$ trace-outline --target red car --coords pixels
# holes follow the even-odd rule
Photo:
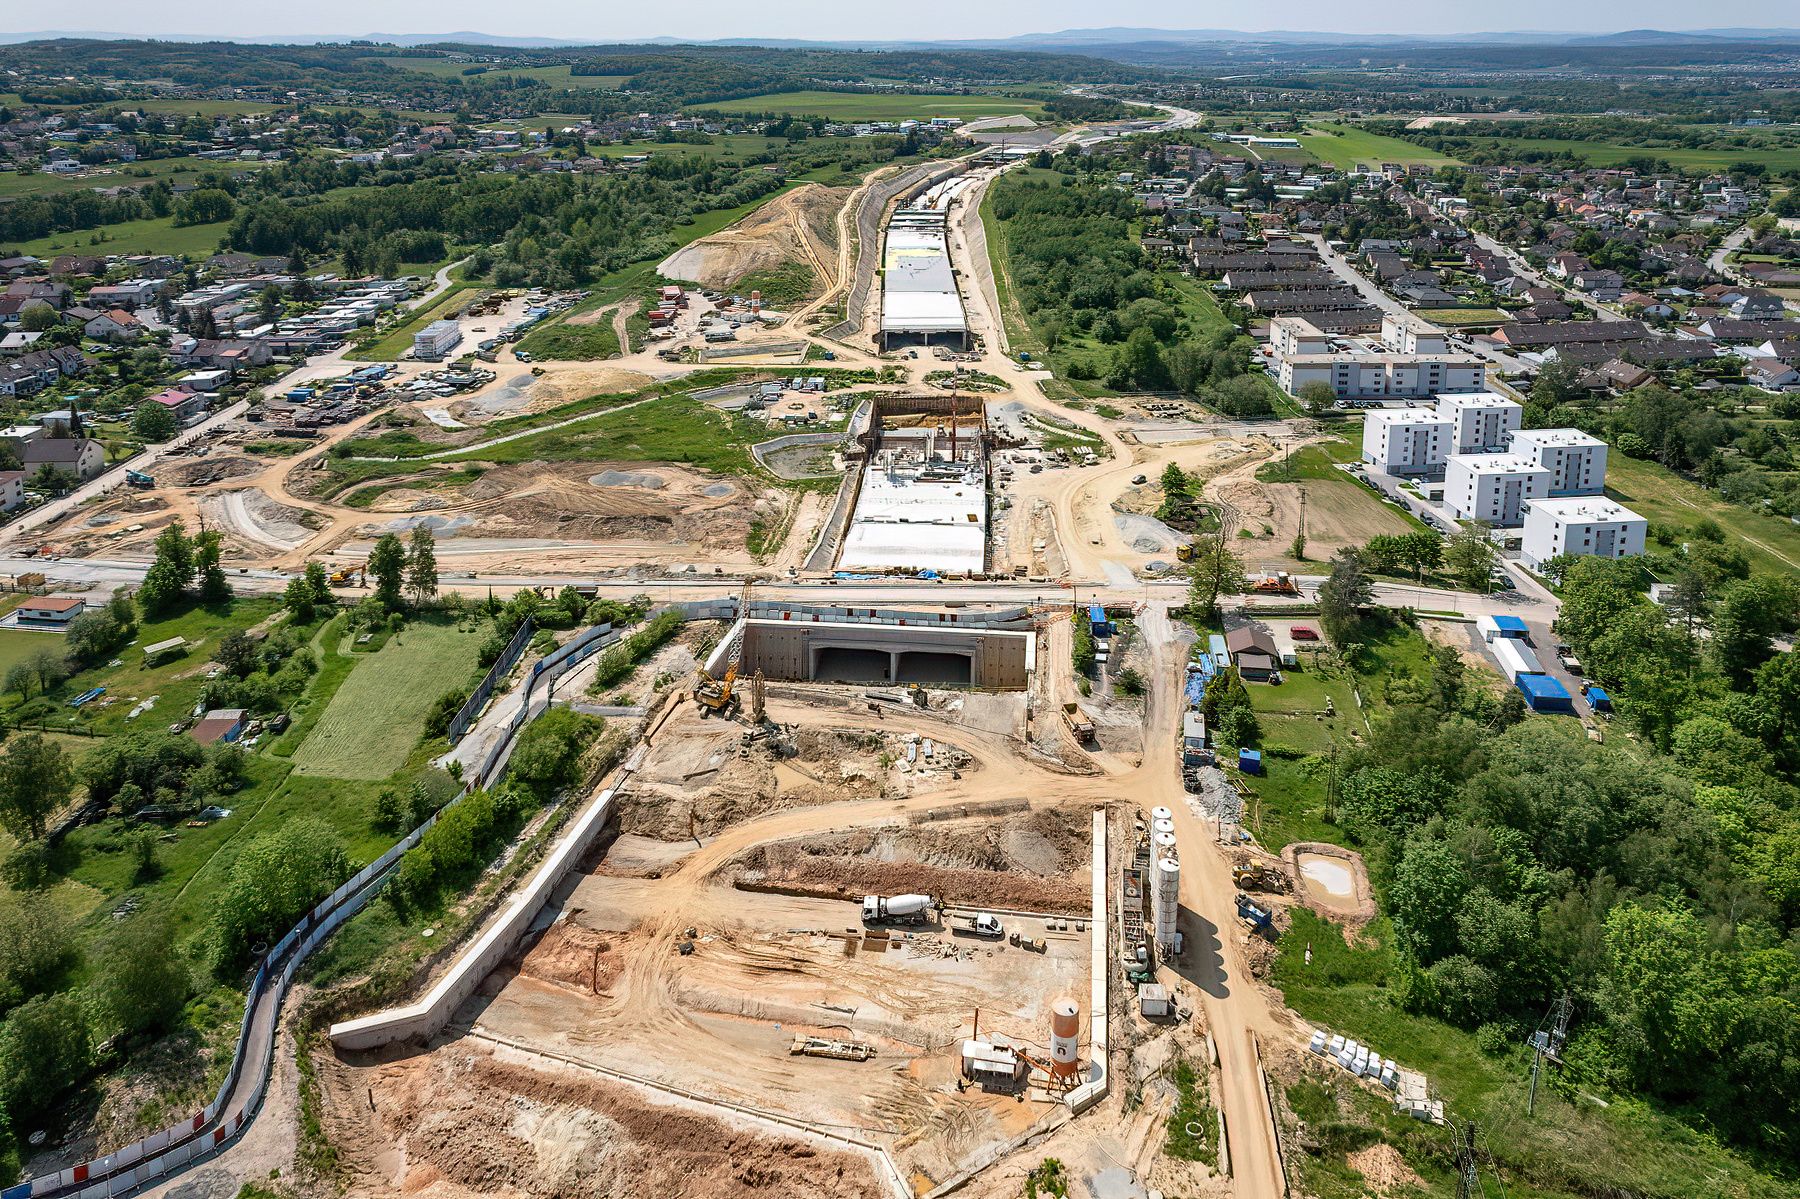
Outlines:
[[[1319,633],[1309,627],[1301,626],[1291,627],[1290,634],[1295,641],[1320,641]]]

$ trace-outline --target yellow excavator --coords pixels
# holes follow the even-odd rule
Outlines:
[[[703,667],[698,671],[699,682],[695,690],[694,697],[703,717],[712,714],[731,715],[737,702],[734,690],[741,664],[743,644],[743,631],[741,627],[729,646],[726,662],[727,668],[722,678],[715,678]],[[748,617],[752,582],[746,581],[739,598],[739,613],[740,623]]]
[[[348,585],[354,577],[359,586],[365,584],[365,569],[361,566],[340,568],[334,571],[329,578],[330,583],[334,585]]]

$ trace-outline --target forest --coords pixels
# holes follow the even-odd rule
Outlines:
[[[1237,418],[1265,416],[1274,412],[1267,381],[1251,372],[1252,341],[1207,298],[1181,288],[1181,276],[1164,271],[1141,250],[1136,229],[1139,207],[1127,192],[1094,182],[1091,163],[1080,168],[1064,156],[1053,161],[1088,174],[1080,184],[1075,176],[1008,178],[992,191],[992,215],[1003,230],[1007,272],[1029,323],[1067,379],[1099,382],[1111,390],[1182,390]]]
[[[1691,617],[1663,610],[1645,598],[1642,564],[1585,557],[1561,565],[1561,634],[1614,695],[1620,716],[1602,745],[1571,721],[1526,717],[1518,703],[1498,705],[1450,647],[1435,647],[1428,678],[1412,681],[1368,737],[1342,760],[1335,816],[1364,852],[1383,910],[1392,921],[1398,968],[1389,983],[1395,1003],[1475,1032],[1485,1049],[1521,1043],[1559,994],[1570,995],[1577,1016],[1558,1086],[1652,1095],[1678,1115],[1733,1142],[1792,1162],[1800,1146],[1800,813],[1800,657],[1773,644],[1800,625],[1800,588],[1791,577],[1748,575],[1694,591]]]

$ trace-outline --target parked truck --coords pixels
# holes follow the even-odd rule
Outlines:
[[[1070,702],[1063,705],[1063,716],[1066,726],[1077,741],[1084,744],[1091,741],[1095,735],[1095,727],[1092,722],[1082,710],[1077,703]]]
[[[127,469],[125,477],[126,484],[135,489],[148,489],[154,487],[155,482],[153,476],[137,470]]]
[[[889,897],[870,895],[864,897],[862,905],[862,918],[865,924],[921,924],[928,920],[935,906],[931,896],[922,894],[905,894]]]
[[[999,940],[1005,938],[1006,930],[999,918],[989,913],[978,913],[971,916],[959,919],[952,930],[957,933]]]

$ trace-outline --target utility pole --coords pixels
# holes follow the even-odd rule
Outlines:
[[[1475,1154],[1476,1124],[1471,1121],[1455,1131],[1460,1135],[1456,1146],[1457,1166],[1457,1186],[1456,1199],[1484,1199],[1484,1193],[1480,1184]]]
[[[1544,1021],[1533,1035],[1531,1042],[1533,1057],[1527,1111],[1528,1117],[1534,1114],[1536,1093],[1543,1062],[1547,1058],[1554,1063],[1560,1064],[1560,1052],[1566,1042],[1569,1024],[1572,1017],[1572,1005],[1569,994],[1566,990],[1558,995]]]

